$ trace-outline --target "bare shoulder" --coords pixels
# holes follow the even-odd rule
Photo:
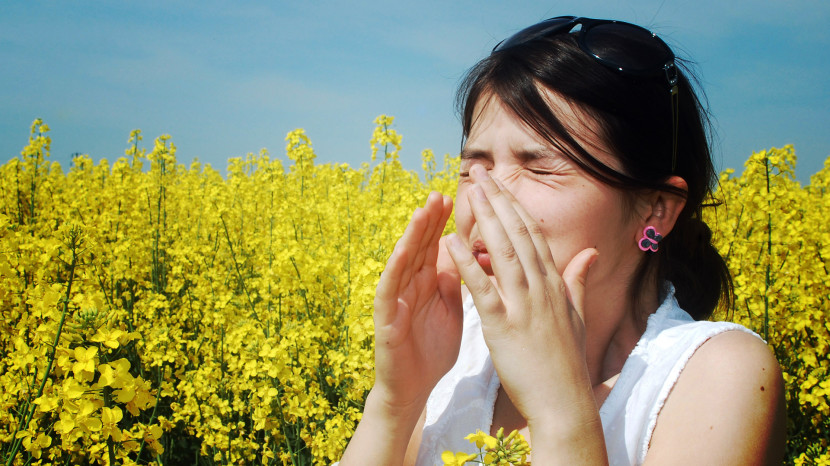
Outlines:
[[[779,364],[766,344],[751,334],[739,331],[727,331],[711,338],[700,347],[688,362],[659,414],[646,460],[650,464],[781,464],[784,448],[786,421],[783,381]]]

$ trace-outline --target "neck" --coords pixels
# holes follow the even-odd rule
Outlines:
[[[632,302],[630,295],[625,287],[615,290],[608,290],[601,294],[593,294],[586,298],[585,306],[586,346],[587,365],[593,386],[603,383],[619,374],[626,360],[645,331],[647,318],[659,305],[656,285],[649,285],[642,290],[636,302]]]

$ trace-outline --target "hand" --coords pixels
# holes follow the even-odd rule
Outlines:
[[[434,192],[429,195],[424,207],[416,209],[409,224],[390,257],[378,285],[374,303],[376,380],[373,394],[382,398],[387,405],[401,409],[417,410],[419,415],[431,390],[442,376],[451,368],[458,356],[462,326],[462,307],[459,275],[451,261],[446,260],[446,253],[439,253],[443,245],[440,238],[452,210],[452,199]]]
[[[477,165],[469,170],[474,183],[469,192],[472,213],[491,259],[495,282],[490,279],[467,248],[455,237],[448,238],[448,248],[471,294],[481,317],[483,332],[501,382],[510,399],[527,421],[532,433],[536,424],[549,424],[552,419],[561,424],[598,423],[586,361],[585,330],[582,317],[585,278],[589,267],[596,257],[596,250],[590,248],[580,252],[573,258],[560,276],[545,237],[536,223],[506,189],[488,176],[486,170]]]

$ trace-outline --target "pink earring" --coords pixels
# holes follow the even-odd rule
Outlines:
[[[642,238],[638,242],[638,247],[644,252],[648,251],[657,252],[659,247],[659,243],[664,237],[659,233],[658,233],[654,227],[649,225],[643,230],[643,234]]]

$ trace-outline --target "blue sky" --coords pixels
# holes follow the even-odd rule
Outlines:
[[[454,92],[462,74],[500,40],[523,27],[549,17],[568,14],[628,20],[650,28],[675,48],[678,55],[696,60],[716,125],[716,167],[740,169],[752,151],[793,143],[799,158],[797,176],[806,183],[830,154],[830,2],[823,0],[570,0],[539,2],[467,1],[380,2],[376,1],[255,2],[181,1],[7,1],[0,5],[0,163],[17,156],[26,143],[31,120],[40,116],[52,127],[52,158],[68,168],[71,154],[77,152],[112,161],[123,155],[131,129],[142,129],[145,147],[152,147],[152,138],[170,133],[182,163],[197,157],[224,172],[227,159],[265,148],[283,158],[286,132],[303,127],[311,139],[319,162],[345,162],[356,166],[369,159],[373,119],[381,113],[396,116],[395,127],[403,136],[402,161],[407,168],[419,169],[421,150],[457,154],[461,131],[454,107]]]

